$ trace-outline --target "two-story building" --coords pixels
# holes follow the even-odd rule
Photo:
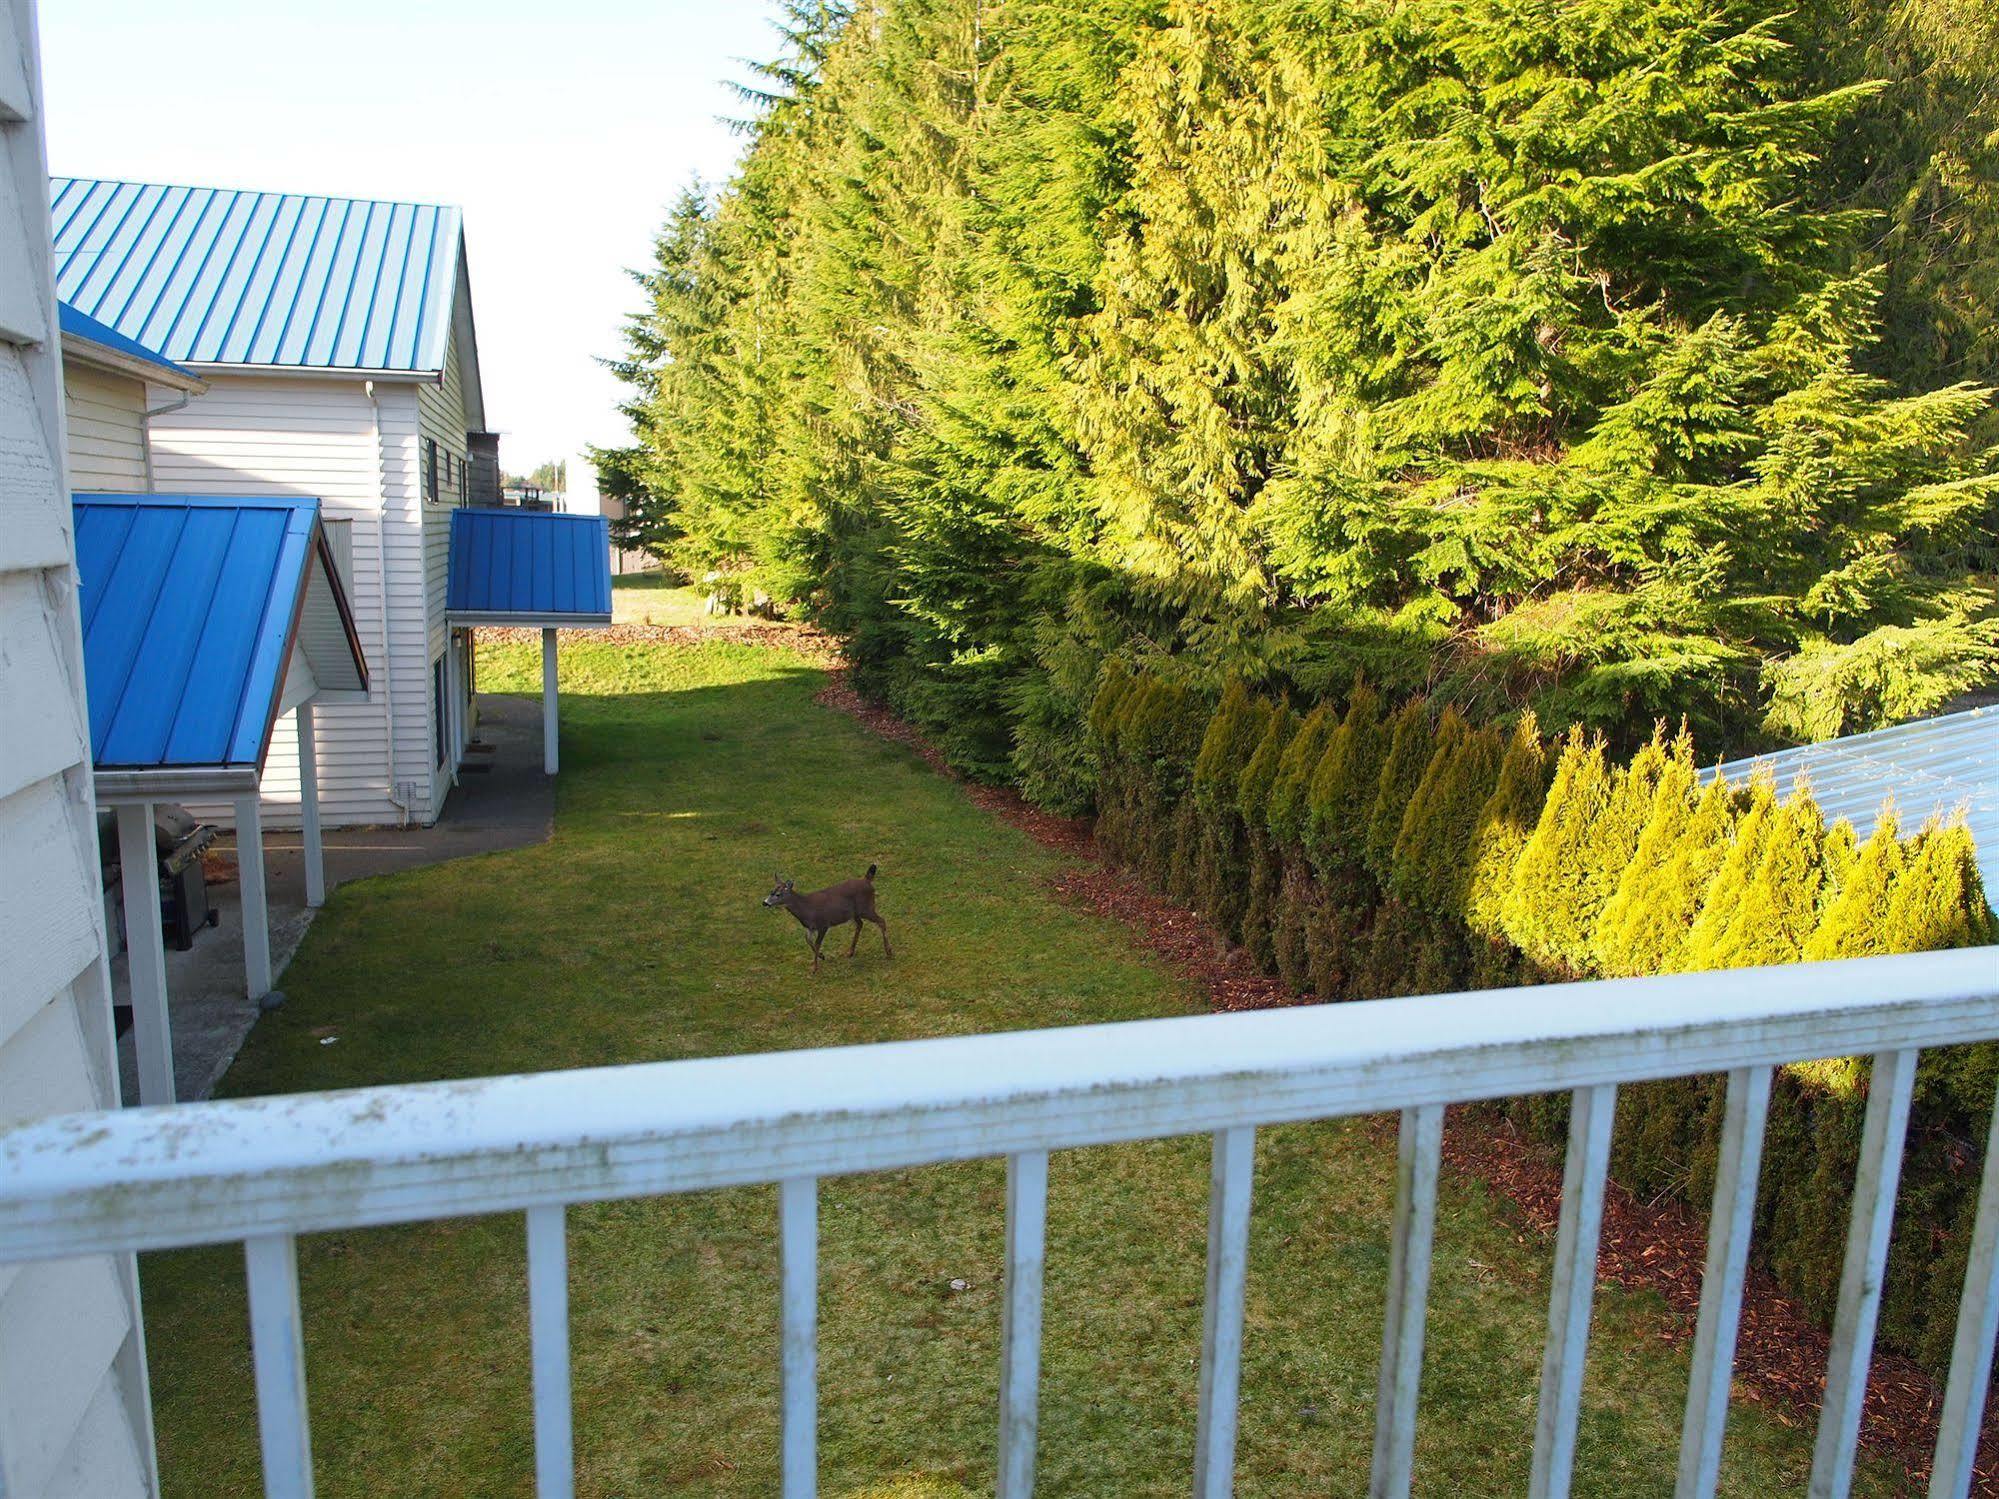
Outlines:
[[[329,826],[433,821],[440,814],[470,728],[466,638],[445,619],[451,510],[482,492],[474,454],[491,455],[460,212],[435,205],[58,177],[50,185],[57,293],[76,321],[114,349],[120,339],[169,363],[147,370],[136,357],[124,369],[71,375],[70,465],[101,489],[213,495],[317,497],[368,659],[368,691],[322,699],[315,719],[322,819]],[[273,738],[263,784],[267,823],[295,826],[299,816],[296,742],[288,719]],[[134,438],[131,453],[107,451],[121,421]],[[228,823],[227,807],[201,808],[204,818]]]

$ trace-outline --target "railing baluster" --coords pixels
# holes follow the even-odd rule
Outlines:
[[[1999,1107],[1995,1111],[1986,1144],[1985,1162],[1929,1493],[1932,1499],[1962,1499],[1969,1491],[1980,1436],[1995,1342],[1999,1335]]]
[[[266,1499],[312,1499],[313,1483],[300,1307],[294,1236],[282,1233],[252,1237],[245,1241],[250,1327]]]
[[[1762,1149],[1772,1077],[1770,1066],[1733,1069],[1728,1080],[1719,1163],[1709,1224],[1701,1301],[1693,1349],[1691,1378],[1683,1426],[1675,1499],[1711,1499],[1716,1490],[1739,1325],[1747,1256],[1753,1228]]]
[[[1571,1482],[1591,1314],[1616,1095],[1614,1083],[1578,1089],[1574,1092],[1546,1344],[1540,1390],[1529,1499],[1564,1499]]]
[[[1892,1221],[1917,1058],[1913,1049],[1879,1053],[1873,1060],[1845,1257],[1835,1316],[1825,1393],[1808,1491],[1811,1499],[1844,1499],[1850,1489]]]
[[[1382,1356],[1377,1383],[1376,1417],[1369,1499],[1405,1499],[1411,1488],[1415,1429],[1430,1274],[1444,1113],[1441,1104],[1403,1110],[1398,1138],[1397,1196],[1393,1226]]]
[[[791,1178],[780,1183],[780,1227],[782,1251],[782,1493],[785,1499],[812,1499],[816,1492],[817,1355],[816,1346],[818,1221],[817,1178]]]
[[[564,1206],[559,1204],[529,1208],[526,1214],[537,1494],[540,1499],[570,1499],[574,1489],[568,1274]]]
[[[1028,1499],[1033,1489],[1035,1472],[1048,1157],[1044,1150],[1009,1155],[1007,1166],[1006,1262],[1005,1267],[998,1490],[999,1499]]]
[[[1196,1499],[1225,1499],[1232,1493],[1255,1134],[1253,1127],[1237,1127],[1216,1132],[1212,1144],[1204,1328],[1197,1421],[1194,1492]]]

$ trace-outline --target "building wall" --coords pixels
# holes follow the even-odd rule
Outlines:
[[[148,390],[142,380],[71,361],[64,370],[64,389],[68,431],[67,447],[71,488],[77,491],[143,492],[145,488],[145,414]]]
[[[434,787],[437,804],[432,814],[439,812],[470,731],[469,672],[461,632],[448,632],[446,625],[450,516],[459,503],[460,487],[455,476],[456,465],[470,462],[462,348],[454,319],[441,382],[418,386],[419,436],[436,442],[440,452],[452,455],[454,478],[448,486],[441,481],[436,501],[424,503],[425,594],[429,628],[426,644],[429,661],[435,662],[449,649],[454,661],[446,676],[455,700],[447,711],[450,739],[448,750],[449,766],[440,774]]]
[[[50,261],[46,167],[39,120],[40,86],[32,0],[0,0],[0,456],[0,781],[0,903],[10,938],[7,960],[0,964],[0,1128],[43,1115],[115,1106],[118,1100],[85,710],[62,377]],[[0,1268],[0,1492],[12,1499],[122,1499],[153,1491],[152,1444],[136,1274],[131,1256],[100,1256]]]
[[[319,498],[336,554],[352,560],[344,580],[371,677],[366,701],[322,700],[315,709],[322,820],[331,827],[433,820],[439,807],[430,724],[430,626],[427,609],[425,514],[418,494],[418,386],[407,381],[369,383],[358,379],[214,374],[207,393],[151,423],[154,488],[164,493],[312,495]],[[264,776],[264,815],[270,826],[297,826],[298,814],[296,721],[288,714],[276,726]],[[205,819],[229,825],[229,808],[198,808]]]

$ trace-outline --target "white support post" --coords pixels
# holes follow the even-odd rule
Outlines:
[[[816,1177],[786,1179],[780,1185],[782,1368],[781,1476],[783,1499],[812,1499],[816,1492],[817,1379],[816,1324],[818,1218]]]
[[[1826,1386],[1808,1490],[1809,1499],[1845,1499],[1850,1490],[1878,1313],[1918,1053],[1910,1049],[1874,1055],[1845,1255],[1834,1320]]]
[[[1929,1493],[1931,1499],[1962,1499],[1969,1493],[1981,1431],[1995,1342],[1999,1335],[1999,1107],[1995,1109],[1986,1144],[1985,1163],[1975,1219]]]
[[[1044,1150],[1010,1154],[1007,1163],[1006,1253],[1002,1337],[1001,1401],[997,1492],[1000,1499],[1031,1499],[1034,1482],[1038,1420],[1038,1385],[1041,1332],[1048,1156]]]
[[[545,773],[553,777],[558,771],[558,676],[557,631],[553,628],[544,628],[542,632],[543,680],[544,710],[543,716]]]
[[[1251,1126],[1218,1130],[1212,1141],[1204,1331],[1197,1414],[1194,1499],[1227,1499],[1233,1492],[1233,1469],[1237,1424],[1255,1132]]]
[[[280,1233],[249,1238],[245,1243],[252,1352],[266,1499],[312,1499],[313,1483],[295,1237]]]
[[[125,934],[141,1104],[151,1106],[175,1102],[175,1081],[167,991],[157,854],[151,803],[120,804],[116,810]]]
[[[1738,1334],[1748,1251],[1754,1222],[1761,1155],[1772,1079],[1769,1065],[1733,1069],[1728,1080],[1719,1163],[1708,1230],[1708,1242],[1674,1499],[1714,1499]]]
[[[1616,1096],[1615,1084],[1603,1084],[1574,1091],[1547,1334],[1537,1416],[1537,1431],[1530,1482],[1530,1499],[1565,1499],[1572,1477]]]
[[[325,869],[318,794],[314,711],[310,701],[300,703],[295,710],[295,723],[298,746],[298,768],[301,803],[301,833],[306,905],[314,910],[324,905],[326,897]]]
[[[568,1272],[565,1231],[565,1208],[559,1204],[529,1208],[526,1213],[537,1499],[572,1499],[574,1480]]]
[[[1375,1433],[1369,1499],[1405,1499],[1411,1489],[1414,1444],[1445,1109],[1437,1104],[1403,1110],[1398,1140],[1397,1195],[1392,1235],[1382,1355],[1377,1382]]]
[[[253,792],[235,800],[240,906],[247,996],[258,1001],[272,990],[272,972],[259,793]]]

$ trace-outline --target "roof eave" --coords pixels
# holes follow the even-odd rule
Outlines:
[[[258,364],[209,361],[189,361],[186,367],[207,376],[279,376],[299,378],[321,378],[442,384],[443,369],[401,369],[323,366],[290,364]]]
[[[61,336],[63,359],[119,375],[163,386],[193,395],[204,393],[208,388],[208,382],[185,367],[168,362],[143,359],[74,333],[64,332]]]
[[[614,623],[612,615],[591,613],[541,613],[530,611],[447,610],[447,623],[453,627],[593,628],[608,627]]]
[[[256,766],[227,764],[223,765],[150,767],[97,767],[93,774],[95,797],[100,804],[118,804],[226,800],[257,792],[261,773]]]

